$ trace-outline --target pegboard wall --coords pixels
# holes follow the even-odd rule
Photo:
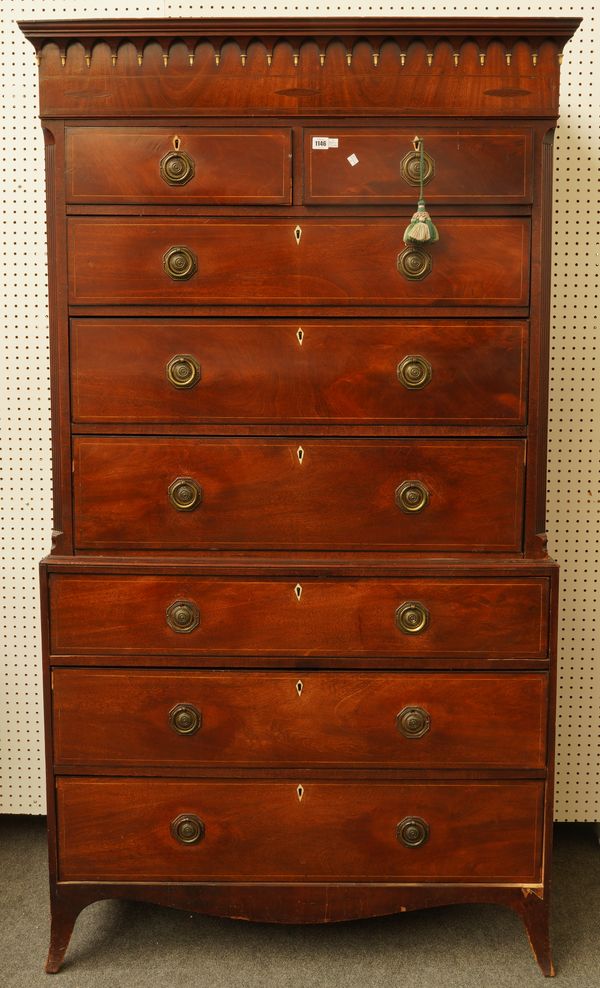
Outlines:
[[[561,117],[555,141],[555,195],[548,496],[548,525],[551,552],[562,566],[559,644],[559,695],[556,802],[556,820],[600,821],[600,664],[596,646],[600,519],[599,494],[600,430],[595,389],[600,342],[597,326],[600,290],[598,209],[600,140],[599,86],[600,76],[595,25],[596,5],[585,0],[570,6],[548,0],[540,5],[511,2],[495,5],[482,3],[406,5],[349,2],[344,4],[273,2],[264,6],[247,3],[101,3],[3,0],[0,13],[3,98],[0,207],[0,306],[3,333],[2,352],[0,503],[2,538],[0,615],[2,688],[0,724],[0,812],[44,813],[43,754],[37,561],[48,552],[52,522],[43,158],[43,140],[37,117],[37,70],[33,50],[15,26],[16,19],[81,17],[210,16],[388,15],[583,16],[585,21],[565,51],[561,82]]]

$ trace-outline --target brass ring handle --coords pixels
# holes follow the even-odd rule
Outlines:
[[[422,737],[429,732],[431,724],[431,718],[428,712],[424,708],[418,707],[404,707],[398,714],[396,720],[396,725],[399,732],[407,739],[417,739]]]
[[[168,496],[171,503],[176,510],[183,512],[189,512],[195,510],[202,501],[203,493],[202,487],[192,478],[188,477],[178,477],[169,485],[168,492]]]
[[[396,830],[396,834],[398,841],[406,847],[411,848],[415,848],[423,845],[429,840],[430,830],[429,824],[423,818],[417,817],[407,817],[398,823]]]
[[[407,480],[397,487],[395,493],[395,503],[404,513],[413,514],[419,513],[425,509],[429,503],[430,497],[430,493],[428,489],[421,481],[415,480]]]
[[[399,606],[395,613],[395,622],[400,631],[406,634],[416,635],[421,633],[426,630],[430,622],[430,612],[421,602],[415,601],[406,601]]]
[[[186,634],[191,632],[200,624],[200,611],[196,604],[191,601],[183,600],[176,600],[166,608],[166,620],[168,625],[174,632]]]
[[[192,845],[197,843],[204,839],[205,833],[205,826],[202,820],[194,814],[180,814],[171,822],[170,829],[172,837],[180,843],[186,845]]]
[[[432,376],[432,367],[428,360],[420,355],[406,355],[397,366],[397,377],[401,384],[408,390],[416,390],[424,388],[431,380]]]
[[[169,186],[182,186],[186,184],[194,177],[195,171],[195,165],[193,160],[187,152],[180,150],[175,150],[167,153],[160,161],[160,176]]]
[[[184,246],[175,246],[168,249],[163,256],[163,266],[166,273],[172,280],[181,281],[187,281],[197,272],[198,268],[196,255],[188,248]]]
[[[187,736],[195,734],[202,725],[202,714],[193,704],[181,703],[176,705],[170,710],[168,715],[169,725],[175,733]]]
[[[400,170],[402,178],[408,184],[415,187],[419,187],[421,183],[421,159],[420,150],[412,150],[403,157],[400,164]],[[433,158],[424,150],[423,157],[423,183],[424,185],[431,181],[435,173],[435,163]]]
[[[397,270],[405,277],[409,280],[422,280],[430,273],[432,266],[431,256],[423,248],[414,246],[407,246],[397,257]]]
[[[201,369],[199,363],[192,355],[184,354],[177,354],[169,360],[166,366],[166,373],[167,379],[172,386],[177,389],[189,389],[195,386],[201,378]]]

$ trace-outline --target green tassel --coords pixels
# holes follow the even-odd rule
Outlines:
[[[429,214],[426,209],[423,190],[424,168],[424,143],[422,139],[416,137],[414,143],[420,152],[420,192],[417,210],[413,215],[410,222],[406,228],[403,237],[405,244],[421,244],[427,242],[435,242],[439,240],[439,233]]]
[[[421,199],[418,203],[417,211],[413,215],[403,235],[403,239],[406,244],[418,244],[426,242],[435,242],[439,240],[439,235],[438,231],[425,207],[425,202]]]

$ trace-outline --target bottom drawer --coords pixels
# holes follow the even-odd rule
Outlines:
[[[539,881],[542,831],[543,783],[535,781],[455,783],[356,783],[284,781],[218,781],[60,778],[57,784],[60,881],[251,881],[349,881],[510,882],[532,885]]]

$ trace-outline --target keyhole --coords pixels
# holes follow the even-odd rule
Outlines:
[[[303,587],[299,584],[297,584],[294,589],[294,592],[298,601],[299,603],[303,592]]]
[[[304,337],[304,333],[302,329],[303,328],[298,328],[296,335],[299,345],[302,346]]]
[[[301,680],[299,680],[296,684],[296,690],[299,697],[301,696],[304,688],[303,684]]]
[[[294,235],[298,246],[300,243],[302,233],[301,226],[297,225],[294,230]]]
[[[304,457],[304,451],[302,447],[300,445],[297,450],[297,455],[299,463],[302,464]]]
[[[179,151],[181,145],[181,141],[179,137],[180,136],[175,135],[173,139],[173,147],[175,151]]]
[[[297,791],[298,800],[301,802],[304,794],[304,789],[302,785],[298,785],[296,792]]]

